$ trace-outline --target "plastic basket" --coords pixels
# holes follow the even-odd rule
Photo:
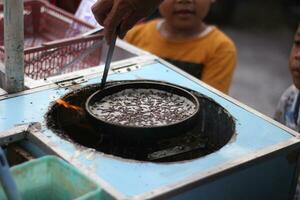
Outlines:
[[[101,196],[101,192],[103,192],[98,185],[93,182],[88,178],[82,174],[75,168],[64,161],[54,156],[44,156],[46,157],[39,158],[11,168],[11,171],[15,181],[18,189],[21,195],[22,200],[69,200],[73,199],[80,200],[101,200],[105,199]],[[7,200],[4,192],[2,186],[0,188],[0,200]]]
[[[36,80],[46,78],[54,75],[66,73],[98,65],[100,63],[101,55],[101,45],[99,45],[97,49],[95,44],[104,38],[100,35],[96,35],[83,37],[81,34],[93,29],[95,27],[76,18],[72,15],[44,1],[38,0],[30,0],[24,1],[24,62],[25,74],[29,77]],[[2,15],[0,19],[0,59],[3,63],[5,56],[4,45],[4,19]],[[85,55],[76,62],[71,62],[83,54]],[[3,12],[3,4],[0,4],[0,12]]]

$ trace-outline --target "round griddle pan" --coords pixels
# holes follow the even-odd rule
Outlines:
[[[156,141],[162,139],[170,138],[178,136],[184,134],[195,126],[195,121],[197,120],[199,108],[199,101],[193,94],[188,91],[176,86],[176,85],[155,81],[140,81],[142,82],[134,81],[136,82],[122,83],[107,87],[94,93],[87,99],[85,107],[87,112],[91,118],[92,122],[102,130],[109,134],[113,134],[113,138],[114,137],[119,140],[135,141],[139,141],[139,143],[144,143]],[[173,123],[165,125],[145,126],[139,126],[125,125],[113,123],[105,120],[98,117],[92,112],[91,107],[96,102],[98,102],[105,97],[116,93],[126,89],[155,89],[164,91],[184,97],[188,99],[195,104],[195,112],[188,117],[180,121]]]

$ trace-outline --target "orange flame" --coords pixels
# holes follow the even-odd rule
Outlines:
[[[57,102],[57,103],[65,107],[65,108],[69,108],[80,112],[83,112],[83,109],[81,107],[70,104],[67,102],[61,99],[59,99],[55,101]]]

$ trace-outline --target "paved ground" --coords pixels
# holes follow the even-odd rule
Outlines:
[[[231,96],[244,103],[269,116],[273,116],[276,105],[281,94],[291,83],[291,78],[290,78],[287,66],[289,53],[292,42],[293,35],[291,31],[285,30],[266,32],[265,33],[259,32],[238,30],[231,28],[224,28],[223,30],[235,41],[238,51],[238,63],[230,92],[230,96]]]
[[[279,1],[275,2],[271,0],[265,1],[254,0],[256,1],[240,1],[235,10],[231,21],[225,26],[221,26],[221,29],[229,35],[234,41],[238,50],[238,66],[233,81],[230,95],[238,100],[268,116],[272,117],[274,113],[277,103],[283,91],[292,83],[288,68],[288,59],[293,39],[294,31],[286,21],[290,19],[287,13],[283,8]]]

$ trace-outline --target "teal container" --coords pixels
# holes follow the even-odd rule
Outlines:
[[[11,172],[17,185],[18,190],[21,194],[22,200],[69,200],[73,199],[80,200],[104,200],[101,194],[103,192],[97,184],[92,181],[71,165],[59,158],[54,156],[46,156],[19,165],[11,168]],[[1,185],[0,190],[0,200],[8,200]]]

